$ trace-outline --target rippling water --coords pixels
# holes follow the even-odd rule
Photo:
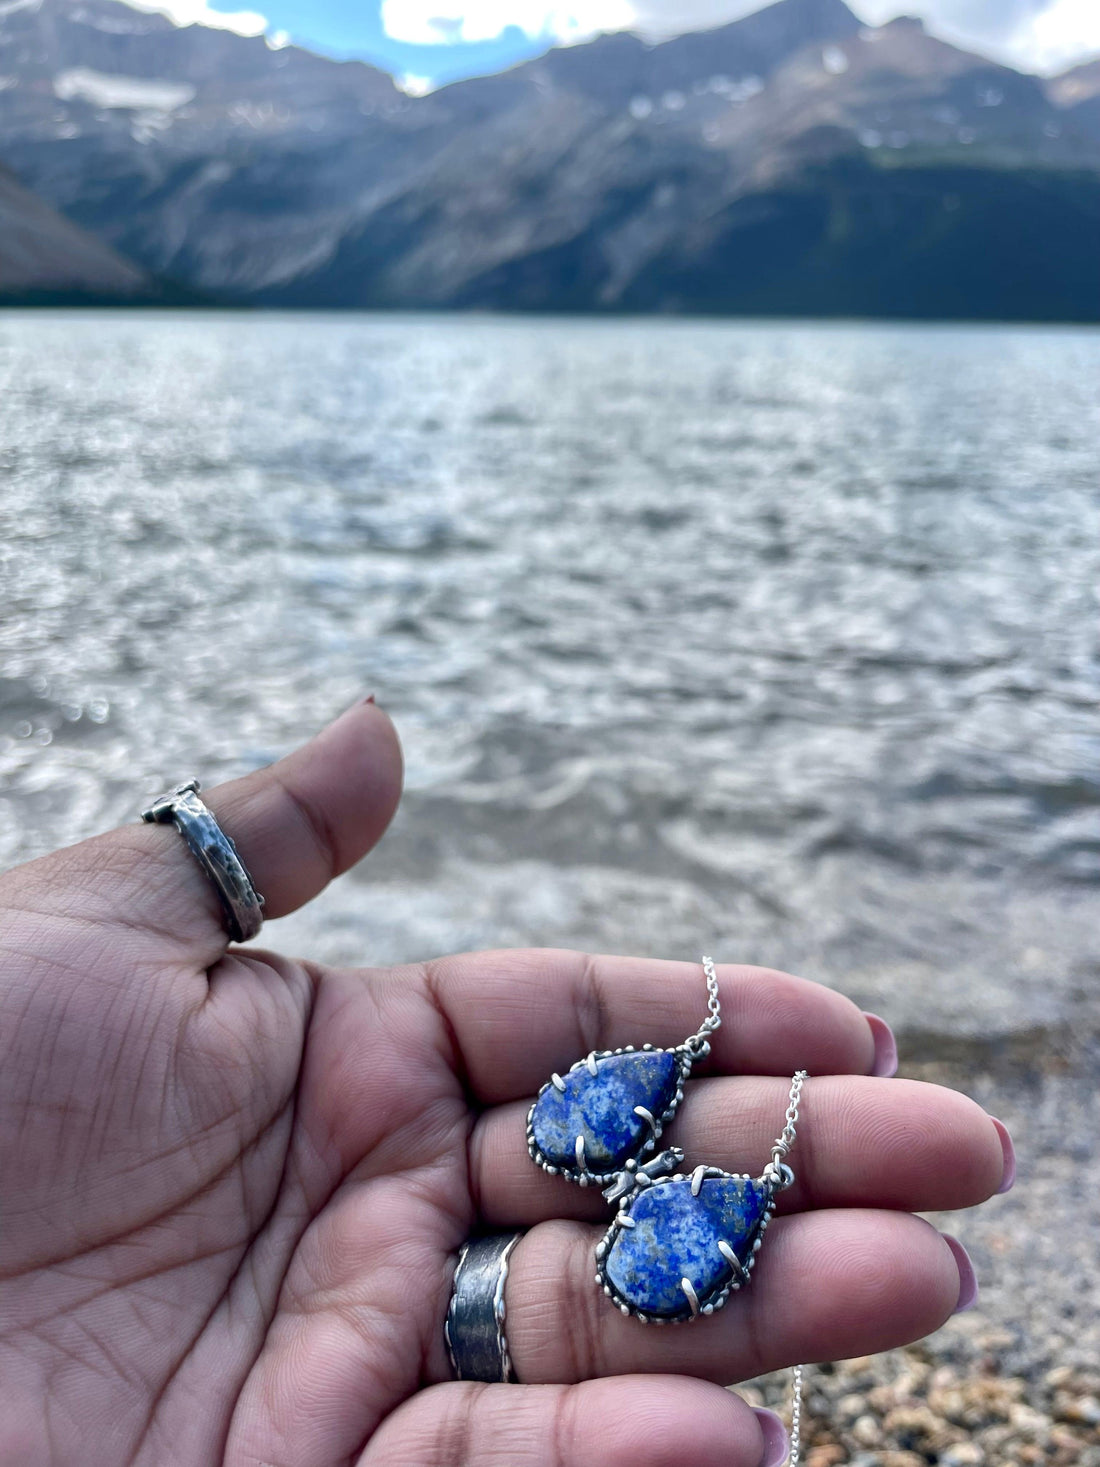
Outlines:
[[[913,1028],[950,1032],[1028,1027],[1100,1011],[1096,889],[1100,878],[1100,334],[1081,331],[409,318],[0,315],[0,771],[0,860],[8,864],[133,815],[144,796],[194,771],[209,781],[271,759],[369,689],[399,723],[409,760],[409,788],[399,819],[377,854],[307,911],[268,929],[271,939],[322,956],[375,962],[465,947],[534,942],[691,957],[706,948],[819,976]]]

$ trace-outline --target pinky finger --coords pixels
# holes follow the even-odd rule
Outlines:
[[[782,1423],[771,1412],[751,1410],[741,1399],[718,1386],[688,1378],[656,1376],[629,1376],[590,1381],[571,1386],[530,1386],[453,1383],[426,1389],[403,1404],[381,1425],[358,1460],[357,1467],[684,1467],[778,1467],[787,1460],[788,1442]]]

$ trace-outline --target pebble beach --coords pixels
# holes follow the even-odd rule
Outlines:
[[[976,1055],[973,1064],[904,1061],[904,1036],[900,1036],[903,1076],[951,1085],[970,1094],[1008,1124],[1016,1147],[1018,1171],[1014,1189],[967,1213],[930,1215],[932,1223],[958,1236],[971,1254],[980,1283],[979,1303],[924,1341],[877,1356],[814,1366],[807,1371],[803,1413],[804,1467],[1100,1467],[1100,1190],[1096,1186],[1099,1112],[1095,1084],[1097,1044],[1049,1042],[1023,1074],[1019,1064]],[[769,1405],[789,1422],[790,1372],[778,1372],[740,1389],[751,1404]]]

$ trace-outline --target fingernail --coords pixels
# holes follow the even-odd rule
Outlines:
[[[761,1460],[761,1467],[781,1467],[788,1461],[790,1446],[789,1436],[782,1420],[772,1411],[761,1408],[754,1408],[754,1414],[758,1420],[764,1440],[764,1454]]]
[[[1001,1183],[997,1190],[997,1195],[1007,1193],[1013,1187],[1016,1177],[1016,1159],[1014,1147],[1009,1131],[1001,1121],[991,1117],[1001,1143],[1004,1161],[1003,1175]]]
[[[373,693],[362,698],[357,706],[361,706],[369,704],[371,705],[375,704],[375,696]]]
[[[954,1236],[945,1233],[941,1234],[953,1253],[959,1271],[960,1283],[958,1301],[953,1313],[957,1314],[969,1310],[976,1305],[979,1295],[979,1288],[972,1262],[965,1248]]]
[[[872,1076],[888,1078],[896,1075],[898,1064],[898,1052],[895,1037],[889,1025],[879,1016],[865,1011],[863,1015],[870,1027],[874,1042],[875,1054]]]

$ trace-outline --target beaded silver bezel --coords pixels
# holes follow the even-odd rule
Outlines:
[[[776,1187],[767,1178],[746,1173],[730,1173],[718,1167],[697,1167],[693,1172],[648,1179],[622,1199],[615,1217],[596,1247],[596,1282],[605,1294],[624,1315],[632,1316],[642,1323],[660,1325],[693,1322],[696,1318],[707,1317],[723,1308],[730,1296],[748,1283],[765,1233],[775,1209]],[[693,1311],[686,1300],[683,1314],[655,1316],[640,1310],[623,1297],[607,1277],[605,1261],[622,1226],[621,1217],[629,1216],[636,1202],[654,1188],[672,1185],[690,1185],[697,1174],[703,1179],[723,1179],[753,1182],[767,1188],[769,1195],[765,1212],[755,1231],[748,1259],[743,1265],[745,1276],[743,1280],[735,1277],[731,1267],[728,1280],[698,1302],[698,1311]]]
[[[641,1046],[628,1045],[614,1049],[593,1051],[573,1064],[565,1076],[587,1068],[591,1074],[590,1063],[631,1053],[668,1053],[674,1056],[680,1069],[677,1087],[668,1106],[660,1116],[655,1117],[650,1133],[631,1158],[623,1164],[607,1171],[572,1168],[550,1161],[541,1151],[535,1139],[533,1127],[534,1114],[540,1099],[554,1084],[553,1078],[541,1087],[527,1114],[526,1136],[529,1153],[535,1164],[550,1175],[560,1175],[580,1186],[605,1186],[617,1180],[625,1172],[634,1173],[640,1159],[653,1154],[664,1127],[671,1122],[684,1098],[684,1086],[690,1075],[694,1061],[704,1057],[710,1051],[707,1044],[694,1054],[689,1053],[684,1046],[670,1048],[646,1043]]]

